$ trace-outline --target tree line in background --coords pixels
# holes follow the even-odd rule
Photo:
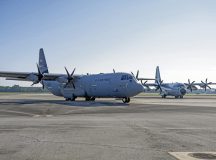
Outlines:
[[[31,93],[29,92],[38,93],[45,93],[49,92],[46,88],[44,89],[41,87],[22,87],[18,85],[15,85],[11,87],[9,86],[0,86],[0,92],[24,92]],[[198,94],[206,93],[208,94],[216,94],[216,89],[211,89],[210,91],[208,88],[206,92],[202,89],[197,89],[199,90],[195,90],[191,93]],[[155,91],[155,89],[150,89],[152,90],[145,90],[146,93],[157,93],[160,91]]]
[[[9,86],[0,86],[0,92],[34,92],[39,93],[48,92],[48,90],[46,89],[41,88],[43,87],[22,87],[18,85],[15,85],[11,87]]]

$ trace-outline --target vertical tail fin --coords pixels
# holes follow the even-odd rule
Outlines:
[[[155,83],[160,82],[161,82],[161,79],[159,67],[158,65],[156,68],[155,80],[156,78]]]
[[[46,61],[45,56],[43,49],[42,47],[39,51],[39,67],[40,71],[42,74],[45,73],[49,73]]]

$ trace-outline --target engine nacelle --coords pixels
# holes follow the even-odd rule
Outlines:
[[[58,81],[60,83],[67,83],[68,81],[67,77],[59,77],[55,80]]]

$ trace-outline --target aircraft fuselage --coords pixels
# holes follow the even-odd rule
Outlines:
[[[52,93],[57,96],[62,96],[65,98],[82,97],[107,98],[111,98],[113,97],[118,98],[122,98],[131,97],[143,92],[143,86],[137,82],[137,81],[133,75],[126,73],[107,73],[105,74],[83,75],[80,76],[73,81],[75,86],[75,89],[72,85],[64,86],[66,85],[57,81],[46,81],[44,80],[43,82],[46,88]]]

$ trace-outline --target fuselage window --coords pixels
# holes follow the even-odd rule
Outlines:
[[[122,75],[121,80],[132,80],[134,78],[130,75]]]

